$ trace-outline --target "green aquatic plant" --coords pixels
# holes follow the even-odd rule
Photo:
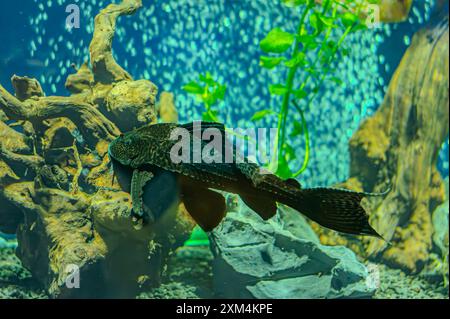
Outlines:
[[[184,243],[184,246],[207,246],[209,245],[209,241],[208,236],[199,226],[196,226],[193,230],[191,235],[189,239]]]
[[[191,94],[196,95],[198,101],[202,102],[205,109],[202,113],[202,120],[208,122],[221,122],[219,118],[219,111],[214,108],[219,101],[223,101],[226,93],[226,85],[222,84],[215,80],[209,72],[204,73],[206,74],[199,74],[199,82],[191,81],[182,87],[183,90]],[[255,144],[257,142],[253,138],[247,135],[237,133],[232,130],[226,129],[227,133],[247,142]]]
[[[205,110],[202,114],[202,120],[216,122],[220,122],[218,116],[218,111],[214,107],[216,104],[224,99],[226,91],[226,85],[222,84],[215,80],[209,72],[204,73],[206,74],[200,74],[198,81],[192,81],[183,86],[182,89],[188,93],[196,95],[197,99],[203,103]]]
[[[261,50],[266,54],[260,57],[260,66],[269,70],[283,66],[286,70],[286,81],[282,84],[272,84],[268,87],[272,96],[282,96],[282,101],[277,112],[270,110],[259,110],[251,119],[255,121],[267,116],[274,115],[278,116],[276,148],[273,152],[272,165],[277,164],[277,175],[287,178],[298,176],[306,169],[309,161],[309,136],[304,113],[309,107],[325,81],[333,81],[338,85],[342,83],[341,79],[332,75],[332,66],[340,54],[346,55],[351,52],[344,47],[344,41],[350,33],[367,28],[359,17],[365,7],[361,1],[339,0],[324,0],[319,4],[313,0],[281,0],[284,4],[301,11],[297,29],[294,33],[288,32],[279,27],[272,29],[260,43]],[[288,166],[289,161],[297,159],[294,149],[287,140],[286,130],[289,113],[292,109],[291,104],[300,116],[300,121],[294,121],[293,125],[294,129],[288,137],[293,138],[301,136],[305,137],[305,149],[303,162],[300,168],[294,172]],[[377,1],[369,1],[373,3]]]

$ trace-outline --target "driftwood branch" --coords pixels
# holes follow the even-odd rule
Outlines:
[[[419,272],[428,261],[432,247],[433,226],[431,220],[431,215],[435,208],[444,201],[445,195],[443,180],[436,168],[436,162],[442,145],[449,133],[449,60],[449,40],[448,15],[439,21],[420,31],[414,36],[411,45],[405,54],[391,81],[384,101],[374,116],[364,121],[350,141],[351,164],[350,169],[351,178],[344,185],[352,189],[381,192],[391,187],[391,192],[384,198],[372,198],[367,203],[372,212],[372,224],[384,237],[387,242],[374,239],[362,240],[364,244],[326,232],[322,232],[322,241],[327,244],[346,244],[351,246],[361,254],[373,258],[380,258],[392,266],[399,267],[411,272]]]
[[[142,5],[142,0],[125,0],[118,4],[111,4],[100,12],[95,19],[95,29],[92,41],[90,47],[92,67],[95,81],[105,84],[109,84],[124,80],[132,80],[131,75],[121,67],[117,63],[114,59],[112,53],[112,42],[114,37],[117,19],[121,16],[134,14]]]
[[[157,88],[152,82],[145,80],[133,81],[131,76],[114,61],[111,46],[118,17],[132,14],[142,6],[141,0],[124,0],[120,3],[107,6],[95,19],[95,30],[90,49],[92,70],[86,62],[66,79],[65,87],[73,94],[68,97],[46,96],[37,80],[18,76],[12,78],[15,95],[11,94],[0,85],[0,109],[10,121],[6,122],[0,121],[0,231],[18,234],[18,254],[22,262],[54,297],[134,297],[143,284],[157,285],[160,277],[165,268],[165,261],[171,252],[188,238],[194,224],[183,209],[174,204],[169,211],[158,220],[138,231],[132,226],[130,196],[119,189],[117,183],[111,185],[112,175],[107,154],[108,145],[119,133],[156,121],[156,102]],[[83,283],[81,289],[67,289],[65,282],[69,265],[79,266]],[[169,103],[172,118],[176,115],[173,105]]]
[[[80,96],[70,97],[41,97],[24,101],[20,101],[10,94],[0,85],[0,106],[8,117],[12,120],[25,120],[34,123],[41,122],[45,120],[63,117],[70,118],[80,130],[83,135],[87,138],[90,145],[95,145],[98,140],[103,139],[110,141],[120,134],[120,130],[92,105],[85,102]]]

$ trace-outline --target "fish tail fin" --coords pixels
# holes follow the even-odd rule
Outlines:
[[[339,232],[356,235],[365,235],[377,237],[383,239],[369,224],[369,217],[364,209],[361,205],[361,200],[366,196],[380,196],[384,194],[359,193],[347,190],[324,188],[315,188],[313,189],[303,189],[299,191],[294,202],[289,205],[312,220],[325,227]]]

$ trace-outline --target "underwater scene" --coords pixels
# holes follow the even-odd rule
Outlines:
[[[3,0],[0,15],[0,249],[0,299],[256,299],[449,299],[449,2],[442,0]]]

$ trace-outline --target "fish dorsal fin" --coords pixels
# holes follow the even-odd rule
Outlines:
[[[301,186],[300,181],[299,183],[296,179],[290,178],[288,179],[286,179],[285,182],[289,185],[296,188],[301,189]]]
[[[200,138],[204,144],[210,143],[214,137],[215,142],[217,137],[221,142],[222,148],[215,150],[223,154],[227,154],[226,153],[234,155],[234,145],[232,141],[228,138],[226,130],[224,124],[215,122],[210,122],[198,121],[184,124],[179,126],[189,131],[193,139]],[[207,132],[208,129],[214,129],[219,131],[219,136],[216,135],[217,131],[216,132]],[[207,134],[212,133],[212,135]]]
[[[222,132],[225,133],[225,128],[224,124],[220,123],[214,122],[196,121],[198,122],[192,122],[184,124],[181,125],[181,127],[186,129],[190,132],[192,133],[198,128],[200,128],[201,132],[202,132],[207,129],[213,128],[217,129]]]

